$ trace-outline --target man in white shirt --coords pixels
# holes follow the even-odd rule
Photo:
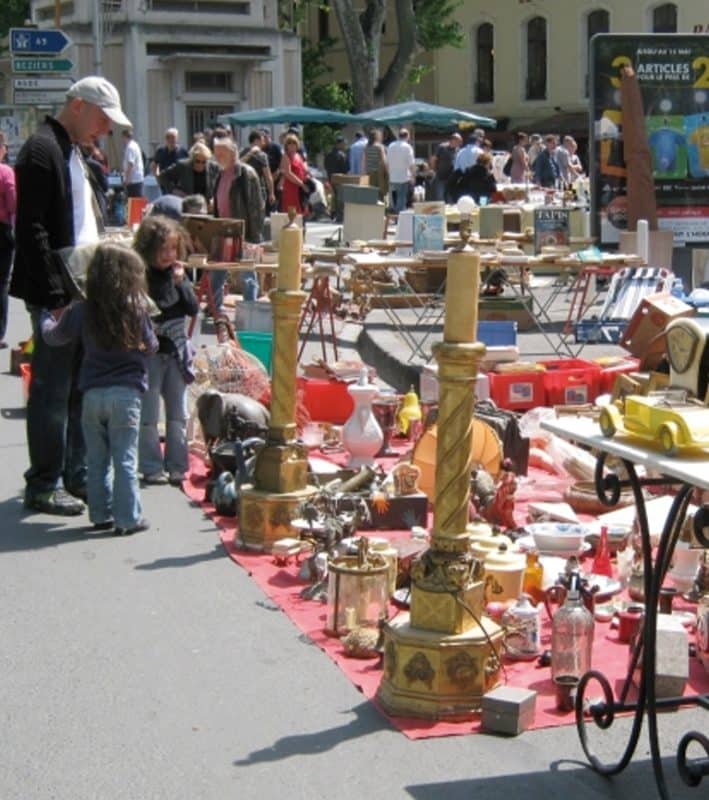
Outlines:
[[[409,143],[409,131],[403,127],[399,132],[398,139],[392,142],[387,149],[387,159],[389,171],[389,186],[392,198],[392,207],[397,214],[406,209],[408,196],[408,189],[414,178],[414,168],[415,162],[413,149]]]
[[[142,153],[138,144],[133,137],[133,133],[131,129],[127,129],[122,132],[125,144],[122,167],[124,181],[127,197],[143,197],[144,167]]]
[[[479,156],[483,153],[482,143],[484,139],[484,131],[481,129],[476,129],[470,137],[466,146],[460,149],[457,153],[454,166],[454,170],[460,172],[464,172],[475,165]]]

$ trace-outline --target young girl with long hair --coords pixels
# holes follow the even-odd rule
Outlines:
[[[137,455],[142,396],[147,389],[147,366],[149,354],[157,350],[158,344],[149,315],[144,266],[138,256],[129,248],[107,243],[98,246],[87,270],[86,300],[73,303],[55,318],[50,311],[43,312],[41,319],[42,335],[47,344],[60,346],[79,339],[84,347],[77,387],[83,392],[81,419],[87,457],[87,495],[90,519],[96,530],[115,530],[116,535],[126,535],[145,530],[150,526],[142,515],[137,469]]]
[[[146,483],[156,485],[169,483],[180,487],[188,468],[186,386],[194,380],[192,360],[194,351],[186,332],[186,318],[198,314],[198,302],[190,282],[185,273],[185,264],[178,259],[184,256],[184,235],[177,221],[158,215],[144,218],[136,233],[134,247],[145,263],[149,295],[156,304],[160,312],[155,321],[159,347],[158,352],[151,356],[148,366],[148,390],[143,400],[139,445],[139,469]],[[158,428],[161,397],[165,407],[166,432],[164,454],[161,450]]]

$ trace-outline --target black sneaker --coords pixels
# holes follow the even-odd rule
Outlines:
[[[129,528],[115,527],[115,536],[127,536],[148,530],[151,524],[143,517],[136,525]]]
[[[52,491],[34,494],[30,494],[26,493],[25,498],[24,505],[26,509],[53,515],[66,516],[77,516],[83,514],[86,508],[85,504],[80,500],[74,497],[61,487]]]
[[[87,488],[85,484],[81,486],[73,487],[68,487],[66,490],[69,494],[85,503],[87,502]]]
[[[93,524],[92,529],[97,532],[109,531],[115,528],[115,522],[112,520]]]

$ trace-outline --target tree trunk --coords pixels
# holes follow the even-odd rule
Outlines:
[[[353,0],[332,0],[332,5],[342,32],[350,68],[355,107],[355,112],[370,110],[375,104],[375,86],[379,73],[379,57],[381,46],[381,30],[386,15],[388,0],[368,0],[363,20],[368,30],[366,36],[360,18],[354,7]]]
[[[413,0],[395,0],[396,14],[399,38],[396,51],[394,57],[387,70],[375,88],[375,105],[388,105],[396,101],[397,94],[420,49],[417,39],[417,26],[413,4]]]

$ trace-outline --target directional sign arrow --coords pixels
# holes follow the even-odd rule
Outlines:
[[[14,54],[37,53],[50,55],[62,53],[72,42],[62,30],[56,29],[10,28],[10,51]]]
[[[12,59],[12,71],[15,73],[51,73],[56,72],[63,73],[72,71],[75,65],[70,59],[60,58],[51,58],[33,57],[20,58],[16,57]]]

